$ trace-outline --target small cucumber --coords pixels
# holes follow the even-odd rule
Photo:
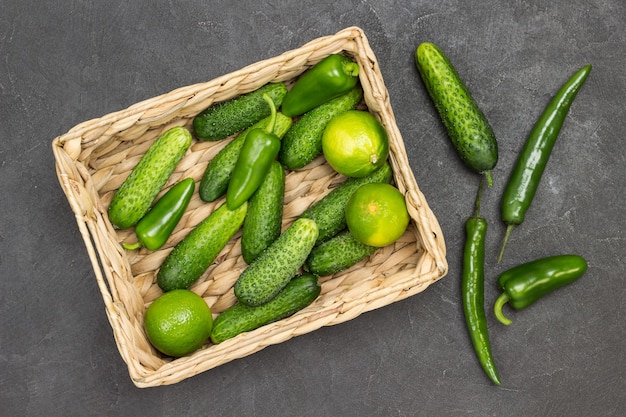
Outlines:
[[[271,109],[262,97],[267,93],[278,108],[287,92],[286,85],[282,82],[269,83],[255,90],[226,101],[214,104],[196,116],[193,121],[194,132],[197,138],[204,141],[215,141],[224,139],[248,127],[270,115]]]
[[[466,86],[449,60],[437,46],[426,41],[418,46],[415,53],[415,62],[420,75],[453,144],[464,163],[476,172],[484,174],[488,185],[492,184],[491,170],[495,167],[498,159],[498,149],[496,139],[488,120],[480,109]]]
[[[361,100],[363,96],[363,89],[358,83],[352,90],[313,109],[302,115],[293,125],[286,134],[283,140],[283,144],[279,153],[279,160],[286,167],[291,170],[300,169],[312,161],[318,156],[322,154],[322,136],[326,126],[334,116],[355,108]]]
[[[245,332],[251,331],[267,324],[274,322],[292,315],[308,306],[319,296],[321,289],[317,276],[310,274],[303,274],[293,278],[272,300],[262,305],[254,307],[241,303],[237,303],[221,313],[215,320],[211,334],[211,341],[216,344]]]
[[[366,245],[355,240],[351,233],[346,231],[336,236],[314,248],[311,252],[305,263],[304,269],[309,272],[319,276],[331,275],[349,268],[372,254],[376,251],[377,247]]]
[[[249,264],[279,236],[281,231],[285,188],[285,173],[283,167],[278,161],[274,160],[266,177],[257,190],[248,201],[248,211],[242,229],[241,247],[244,260]]]
[[[389,183],[392,178],[392,170],[388,160],[385,164],[368,176],[360,178],[348,178],[336,188],[321,199],[314,203],[299,216],[302,218],[308,218],[313,220],[317,223],[319,230],[318,238],[316,244],[318,244],[331,238],[347,227],[345,216],[345,208],[349,199],[356,190],[362,185],[370,183]]]
[[[297,219],[266,249],[244,270],[235,283],[234,288],[235,295],[239,301],[250,306],[257,306],[265,303],[274,298],[297,273],[304,263],[315,243],[318,233],[318,228],[314,220],[307,219]]]
[[[241,227],[247,211],[247,202],[235,210],[229,210],[225,203],[220,206],[210,214],[173,248],[162,264],[157,274],[157,282],[162,291],[170,291],[176,289],[186,289],[200,277],[216,258],[229,241]]]
[[[112,224],[121,229],[133,226],[148,212],[152,203],[191,144],[192,136],[188,129],[179,126],[170,129],[165,132],[152,144],[114,195],[108,209],[108,215]]]
[[[265,128],[270,119],[269,115],[242,132],[217,153],[208,164],[199,185],[199,194],[202,200],[208,202],[214,201],[225,194],[228,187],[228,184],[244,142],[247,132],[255,128]],[[273,132],[277,137],[282,138],[292,125],[292,119],[281,113],[277,113]]]

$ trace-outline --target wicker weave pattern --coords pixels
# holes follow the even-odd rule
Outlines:
[[[447,273],[444,239],[438,223],[414,179],[377,62],[361,28],[349,27],[331,36],[319,38],[301,47],[207,82],[188,86],[136,104],[124,110],[82,123],[52,141],[58,178],[75,217],[89,255],[119,351],[136,386],[143,387],[172,384],[230,361],[319,328],[344,322],[366,312],[419,293]],[[321,278],[322,294],[312,305],[293,316],[224,342],[216,346],[209,343],[192,355],[174,360],[161,356],[150,345],[143,330],[143,316],[146,306],[162,293],[154,278],[161,263],[176,243],[224,200],[206,204],[195,194],[183,218],[166,245],[157,252],[144,251],[126,252],[119,243],[134,240],[133,230],[115,230],[107,218],[106,211],[113,194],[155,139],[166,130],[177,125],[191,126],[192,117],[212,104],[256,89],[270,81],[289,81],[329,54],[339,52],[352,56],[361,66],[360,80],[364,90],[364,105],[379,118],[389,134],[392,167],[396,186],[405,193],[412,222],[404,236],[393,245],[379,250],[367,260],[339,274]],[[287,176],[283,228],[289,224],[312,203],[325,195],[345,178],[336,174],[321,156],[302,170],[289,172]],[[190,289],[203,296],[216,315],[235,302],[232,286],[247,264],[242,260],[238,233],[220,254],[217,260]],[[190,176],[199,181],[209,160],[227,144],[228,140],[219,142],[195,142],[175,170],[163,192],[180,179]]]

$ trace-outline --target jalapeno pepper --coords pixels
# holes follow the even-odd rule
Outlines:
[[[497,299],[494,305],[494,314],[499,321],[506,325],[510,324],[511,320],[504,316],[502,312],[503,307],[507,302],[514,308],[519,310],[527,307],[549,293],[578,279],[586,272],[587,266],[586,260],[577,255],[557,255],[535,260],[512,268],[504,272],[499,276],[498,283],[503,292]]]
[[[592,67],[588,65],[578,70],[559,90],[550,102],[532,129],[518,158],[504,192],[501,204],[502,218],[507,227],[498,259],[499,263],[502,258],[507,242],[515,226],[520,225],[524,220],[526,212],[530,206],[556,140],[572,103],[578,92],[584,83]]]
[[[135,228],[135,233],[139,241],[133,244],[123,244],[124,248],[130,250],[138,249],[143,246],[151,250],[156,250],[163,246],[182,217],[192,197],[195,187],[195,182],[193,178],[186,178],[175,185],[160,198],[148,212],[140,219]]]
[[[269,170],[273,160],[277,157],[280,147],[280,139],[273,133],[276,117],[276,108],[271,98],[265,93],[264,98],[270,106],[271,110],[271,114],[270,119],[265,129],[259,128],[251,129],[247,134],[228,185],[226,196],[226,204],[230,210],[235,210],[251,197],[263,181]]]
[[[464,314],[467,326],[474,349],[480,364],[492,382],[497,385],[501,383],[492,354],[488,332],[484,303],[484,266],[485,240],[487,228],[487,221],[480,216],[480,199],[482,187],[481,179],[476,200],[476,206],[474,214],[465,221],[466,236],[463,261],[462,283],[461,288]]]
[[[351,90],[357,83],[360,70],[358,64],[346,56],[339,54],[332,54],[316,64],[301,75],[285,96],[281,105],[281,112],[286,115],[292,117],[300,115],[318,106]]]

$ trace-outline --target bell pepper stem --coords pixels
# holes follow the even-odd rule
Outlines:
[[[505,234],[499,254],[497,260],[498,263],[500,263],[503,257],[504,252],[509,239],[512,232],[515,227],[515,225],[510,223],[507,227]]]
[[[344,73],[350,76],[355,77],[359,75],[360,68],[359,67],[358,63],[354,62],[344,62],[343,65],[343,69]]]
[[[275,104],[271,98],[268,94],[263,94],[263,99],[267,102],[270,107],[271,111],[270,119],[266,127],[266,132],[272,134],[275,126],[276,118],[276,113],[277,113]]]
[[[509,325],[513,322],[504,315],[502,311],[503,306],[509,301],[509,297],[506,293],[502,293],[496,300],[494,304],[494,313],[496,317],[499,321],[505,325]]]
[[[142,247],[142,246],[140,242],[137,242],[133,243],[122,243],[123,248],[127,250],[136,250]]]

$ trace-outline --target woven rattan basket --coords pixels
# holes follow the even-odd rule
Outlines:
[[[417,185],[409,164],[402,138],[398,130],[378,64],[362,30],[351,26],[331,36],[318,38],[298,48],[204,83],[188,86],[136,104],[124,110],[79,124],[65,134],[54,139],[53,146],[58,178],[74,214],[89,255],[119,351],[136,386],[145,387],[172,384],[225,363],[322,327],[345,322],[366,312],[419,293],[447,273],[444,239],[438,223]],[[309,67],[331,53],[345,53],[361,64],[360,81],[364,90],[363,105],[380,120],[387,130],[390,142],[390,161],[394,170],[395,184],[405,195],[412,221],[405,235],[393,245],[379,250],[368,259],[341,273],[321,278],[322,293],[312,305],[292,316],[216,345],[207,342],[203,348],[191,355],[173,360],[158,353],[149,343],[143,329],[143,316],[146,307],[161,294],[155,278],[159,266],[175,244],[222,202],[204,203],[196,194],[176,230],[163,248],[154,252],[143,250],[132,252],[123,250],[121,242],[134,240],[133,229],[115,230],[107,218],[107,209],[113,193],[127,176],[149,146],[162,132],[178,124],[190,127],[193,117],[211,104],[254,90],[271,81],[284,81],[288,84]],[[205,273],[191,288],[205,299],[215,316],[235,302],[232,285],[246,266],[240,253],[239,233],[235,236]],[[337,174],[320,157],[303,169],[287,174],[283,228],[289,224],[312,203],[326,194],[345,178]],[[180,179],[191,176],[199,181],[208,162],[229,140],[217,142],[194,142],[172,175],[164,190]]]

